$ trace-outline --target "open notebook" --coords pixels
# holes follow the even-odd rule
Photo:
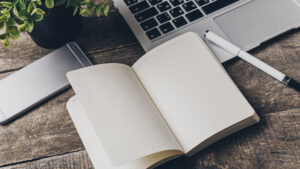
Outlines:
[[[218,140],[234,132],[257,122],[259,118],[218,61],[200,37],[194,33],[186,33],[157,47],[143,56],[131,67],[121,64],[103,64],[89,67],[69,72],[67,76],[76,94],[67,104],[67,108],[72,118],[80,136],[93,164],[96,169],[141,169],[152,168],[166,161],[184,154],[192,155]]]

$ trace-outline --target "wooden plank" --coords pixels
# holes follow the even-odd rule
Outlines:
[[[10,48],[6,48],[1,45],[0,50],[0,72],[4,72],[8,70],[12,70],[21,68],[22,67],[31,63],[47,53],[51,52],[50,51],[39,47],[34,44],[28,34],[22,34],[20,37],[18,42],[14,42]]]
[[[73,93],[72,89],[63,93],[59,96],[47,102],[42,106],[35,109],[33,111],[14,122],[6,126],[0,126],[0,166],[5,164],[16,163],[20,161],[29,160],[46,156],[49,156],[73,151],[82,150],[83,148],[81,141],[67,112],[65,108],[66,102]]]
[[[92,60],[96,63],[101,63],[116,62],[128,64],[133,64],[137,59],[137,54],[141,56],[144,52],[136,40],[121,16],[116,12],[112,12],[108,17],[94,18],[86,18],[83,20],[84,24],[83,30],[77,41]],[[295,108],[300,107],[300,95],[293,91],[251,66],[241,61],[231,61],[225,65],[231,76],[257,111],[265,111],[270,112],[278,110],[286,110],[290,108]],[[256,50],[252,52],[259,58],[288,74],[298,80],[300,80],[300,72],[298,71],[300,64],[300,40],[300,29],[290,32],[269,42]],[[0,72],[20,68],[34,61],[50,51],[38,47],[32,42],[27,34],[21,36],[20,41],[16,43],[9,49],[4,48],[0,48]],[[117,53],[121,50],[127,50],[132,52],[126,54],[126,56],[121,56],[125,53]],[[129,60],[127,59],[132,53],[134,56]],[[130,62],[123,62],[123,57]]]
[[[83,147],[80,139],[76,132],[72,122],[65,107],[67,100],[74,94],[73,90],[69,89],[38,107],[21,118],[6,126],[0,126],[0,166],[2,165],[24,161],[46,156],[52,156],[52,155],[81,150],[83,149]],[[123,49],[114,50],[114,52],[106,52],[94,54],[95,62],[109,62],[106,60],[112,60],[118,62],[126,63],[130,64],[139,57],[142,51],[125,48]],[[7,76],[13,72],[0,74],[0,79]]]
[[[83,26],[82,30],[76,41],[82,47],[84,51],[90,54],[121,48],[123,48],[127,46],[138,45],[136,38],[135,38],[125,22],[119,14],[115,11],[106,17],[94,18],[82,18]],[[27,65],[38,59],[48,53],[52,51],[38,47],[31,39],[27,33],[23,33],[19,38],[18,42],[14,42],[10,48],[5,48],[2,46],[0,46],[0,72],[11,70],[18,69]]]
[[[0,142],[5,144],[0,145],[0,165],[33,159],[40,157],[75,151],[83,149],[81,142],[74,128],[65,108],[65,104],[69,97],[73,95],[73,91],[69,91],[49,101],[13,123],[7,126],[0,128]],[[287,109],[295,107],[299,107],[299,95],[289,89],[285,89],[284,86],[248,65],[240,61],[229,64],[227,69],[252,105],[256,108],[261,115],[271,110],[273,106],[277,109]],[[113,50],[91,53],[89,55],[95,63],[120,62],[131,65],[144,53],[140,46],[134,45],[117,48]],[[291,70],[295,70],[299,66],[289,63],[283,66],[290,67]],[[273,50],[272,46],[282,41],[282,40],[266,47],[269,50]],[[300,33],[296,32],[291,35],[299,37]],[[295,38],[288,35],[287,40],[292,40]],[[263,85],[272,85],[272,90],[267,86]],[[299,49],[289,49],[291,52]],[[298,61],[294,59],[295,63],[300,63]],[[258,53],[261,57],[265,55]],[[261,82],[260,79],[267,79]],[[48,140],[43,138],[52,138]],[[294,75],[297,75],[296,70]],[[47,124],[45,127],[43,124]]]
[[[248,100],[258,113],[264,113],[285,110],[293,108],[300,108],[300,94],[282,84],[249,64],[237,59],[224,64],[226,69],[237,85]],[[298,71],[300,68],[300,41],[298,40],[300,37],[300,28],[299,30],[290,32],[263,45],[259,48],[251,52],[252,53],[267,63],[273,66],[297,80],[300,81],[300,72]],[[114,62],[123,63],[131,65],[141,56],[144,54],[143,49],[137,45],[133,45],[118,49],[97,53],[90,52],[90,56],[94,63],[107,63]]]
[[[116,12],[114,12],[109,15],[110,16],[98,18],[83,18],[83,27],[81,33],[76,41],[79,43],[82,48],[89,53],[97,53],[105,51],[112,50],[118,48],[123,48],[127,46],[139,45],[135,37],[122,17]]]
[[[65,168],[80,169],[92,169],[93,167],[85,150],[80,151],[67,154],[54,156],[52,157],[35,160],[31,162],[23,163],[15,165],[13,165],[5,167],[1,167],[1,169],[41,169],[41,168],[45,169],[62,168],[67,169]]]
[[[65,108],[66,102],[74,93],[71,89],[69,89],[58,96],[44,103],[43,106],[38,107],[28,114],[8,125],[4,126],[0,126],[0,166],[12,163],[39,158],[45,156],[49,156],[73,151],[82,150],[83,148],[81,141],[69,116]],[[0,74],[0,78],[5,77],[14,72],[8,72],[10,73]]]
[[[234,168],[263,169],[272,169],[276,168],[293,169],[300,168],[300,109],[292,109],[287,111],[277,112],[265,114],[261,116],[261,122],[255,125],[230,136],[216,143],[194,156],[190,159],[186,158],[175,160],[157,169],[194,168],[198,169],[203,168],[208,168],[227,169]]]
[[[235,59],[224,64],[225,68],[251,104],[259,113],[264,111],[264,113],[285,110],[293,108],[300,108],[300,94],[282,84],[278,81],[265,74],[265,73],[248,64],[238,59]],[[300,72],[298,71],[300,68],[300,41],[298,40],[300,37],[300,29],[292,31],[264,44],[259,48],[250,52],[264,61],[297,80],[300,81]],[[131,46],[127,46],[123,48],[103,52],[95,53],[93,50],[89,52],[92,60],[96,63],[107,63],[114,62],[123,63],[131,65],[141,56],[144,54],[143,49],[138,45],[133,45]],[[125,63],[122,58],[126,59]],[[132,57],[131,59],[127,59],[128,57]],[[127,53],[123,52],[125,49]]]
[[[0,165],[15,163],[23,161],[81,150],[83,149],[81,142],[65,109],[65,104],[69,97],[73,95],[73,91],[69,90],[45,103],[27,115],[11,124],[0,128]],[[102,63],[117,62],[131,65],[144,53],[141,47],[136,40],[120,15],[113,11],[108,17],[94,18],[87,18],[83,20],[84,24],[83,31],[77,41],[84,49],[94,63]],[[292,108],[300,108],[300,98],[299,94],[285,87],[256,69],[241,61],[232,61],[225,65],[226,69],[250,102],[261,115],[279,110],[286,110]],[[296,30],[284,35],[264,45],[258,49],[253,51],[255,55],[272,65],[300,80],[299,68],[300,42],[300,30]],[[27,34],[23,34],[18,42],[13,44],[10,49],[0,48],[0,72],[5,72],[21,68],[39,58],[50,51],[38,47],[32,42]],[[7,74],[1,74],[2,77],[7,76]]]
[[[99,51],[117,48],[120,46],[125,46],[128,44],[137,43],[135,39],[127,25],[114,7],[113,6],[107,17],[94,17],[82,18],[82,30],[76,41],[77,42],[87,49],[92,50]],[[52,50],[43,49],[35,44],[27,33],[22,33],[19,38],[17,42],[12,41],[12,45],[10,48],[6,48],[0,43],[0,72],[5,72],[9,70],[13,70],[18,69],[27,65],[38,59],[48,53],[52,51]],[[108,3],[112,4],[112,0],[107,0]],[[92,39],[92,42],[88,42]],[[103,0],[96,0],[101,1]]]
[[[243,130],[220,141],[207,148],[203,151],[190,158],[182,157],[157,168],[158,169],[180,169],[225,168],[246,168],[255,169],[262,168],[266,169],[281,168],[289,169],[300,168],[300,142],[299,138],[300,132],[300,109],[293,109],[291,110],[261,115],[262,121],[258,124]],[[7,167],[3,167],[3,169],[23,169],[42,168],[46,169],[59,168],[73,168],[80,169],[92,167],[85,151],[80,151],[78,152],[70,153],[33,161]]]
[[[278,81],[273,79],[268,75],[245,62],[240,60],[234,60],[230,62],[225,64],[226,69],[246,97],[258,112],[265,112],[263,113],[285,110],[292,108],[300,108],[300,94],[291,89],[290,89]],[[300,35],[300,29],[285,34],[273,40],[268,42],[257,49],[251,52],[260,59],[297,80],[300,81],[300,40],[299,42]]]

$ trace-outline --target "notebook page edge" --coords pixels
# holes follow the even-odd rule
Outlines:
[[[68,74],[68,78],[70,81],[76,94],[76,87],[77,87],[78,87],[78,83],[85,83],[83,82],[85,81],[81,82],[83,80],[76,81],[76,78],[80,79],[82,77],[87,76],[91,72],[98,73],[95,71],[101,71],[106,69],[110,69],[113,67],[122,67],[125,69],[131,69],[131,68],[125,65],[121,64],[106,64],[102,65],[99,65],[93,66],[83,69],[74,71]],[[154,149],[144,148],[149,150],[147,151],[141,155],[139,155],[132,157],[129,155],[123,157],[126,157],[121,160],[117,160],[109,156],[111,160],[112,160],[114,164],[119,165],[124,164],[125,162],[141,158],[142,157],[147,156],[154,153],[159,151],[170,150],[181,150],[180,144],[179,146],[177,142],[175,143],[174,139],[173,138],[174,143],[170,142],[163,144],[162,145],[161,150],[159,147],[161,146],[157,145],[156,146],[156,150],[153,146]],[[77,92],[77,98],[78,97],[82,99],[79,94]],[[91,100],[89,101],[95,100],[98,98],[92,99],[88,98],[86,98]],[[167,134],[161,138],[165,138],[169,135]],[[137,140],[142,140],[145,138],[143,137],[142,137]],[[165,123],[160,125],[154,125],[157,126],[162,126],[166,123],[162,122]],[[169,139],[172,140],[173,136],[171,137],[170,135]],[[88,88],[88,86],[84,86],[84,89]],[[156,131],[154,127],[153,132],[155,132]],[[163,131],[160,131],[162,134],[164,130],[161,128]],[[116,139],[119,140],[123,140],[124,142],[124,139]],[[89,119],[93,121],[96,119]],[[154,141],[158,143],[160,142],[158,141]],[[147,98],[149,97],[147,94]],[[154,105],[152,102],[150,103]],[[129,135],[127,138],[130,137]],[[76,86],[76,82],[77,84],[77,86]],[[148,147],[150,147],[149,144]],[[101,82],[97,83],[98,84]],[[77,91],[78,92],[79,88]],[[98,133],[100,132],[95,132]],[[162,142],[164,141],[159,141]],[[174,145],[176,144],[177,146]],[[125,152],[127,151],[122,151]]]
[[[95,169],[143,169],[152,168],[153,166],[157,166],[168,161],[173,159],[183,154],[183,152],[174,150],[159,152],[144,157],[136,160],[132,161],[120,166],[116,166],[112,164],[110,160],[105,151],[101,142],[97,136],[96,132],[90,124],[89,120],[80,104],[75,95],[71,97],[68,101],[66,106],[69,114],[79,135]]]
[[[206,54],[214,56],[212,52],[209,49],[200,36],[194,33],[189,33],[182,35],[154,49],[147,54],[143,57],[134,65],[133,64],[133,68],[138,75],[139,76],[143,77],[143,74],[139,74],[140,69],[143,69],[142,65],[148,61],[146,60],[151,60],[151,58],[157,57],[156,54],[162,51],[171,46],[176,45],[177,42],[181,42],[185,39],[190,38],[198,39],[197,42],[200,42],[203,47],[207,49],[208,50],[204,50],[209,53],[206,53]],[[218,62],[217,58],[213,57],[213,63],[214,62],[219,65],[217,66],[222,69],[222,72],[224,72],[223,76],[227,76],[225,77],[230,80],[228,81],[227,79],[227,81],[231,86],[233,90],[235,90],[236,95],[240,95],[239,96],[244,102],[244,108],[247,107],[247,112],[249,113],[245,113],[243,118],[241,117],[238,121],[234,122],[232,121],[230,124],[233,125],[237,123],[242,120],[251,116],[251,112],[255,112],[251,106],[245,98],[241,93],[230,77],[227,73],[223,66]],[[212,133],[207,133],[207,137],[205,137],[201,140],[199,144],[203,141],[222,131],[224,128],[217,130]],[[187,152],[197,145],[196,143],[193,147],[187,148]],[[144,85],[148,92],[151,94],[152,92],[147,90],[147,85]],[[145,83],[144,80],[141,80],[142,83]],[[164,115],[164,111],[161,111],[163,115]],[[156,102],[155,97],[151,97],[155,100]],[[152,85],[148,84],[148,87]],[[228,125],[225,126],[229,127],[229,123]],[[167,119],[167,123],[169,123]],[[212,62],[212,61],[211,59],[210,62]],[[155,104],[159,105],[158,103]],[[168,64],[165,65],[168,66]],[[160,106],[157,107],[160,108]],[[175,135],[178,137],[176,134]]]

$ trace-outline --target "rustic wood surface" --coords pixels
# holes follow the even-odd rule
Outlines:
[[[191,158],[182,157],[165,164],[157,169],[198,169],[207,168],[211,169],[228,168],[283,168],[287,169],[300,168],[300,94],[290,89],[253,67],[238,59],[235,59],[224,64],[226,69],[250,103],[255,109],[261,118],[260,123],[232,135],[212,145]],[[0,127],[0,168],[32,169],[73,168],[80,169],[93,168],[79,137],[65,107],[67,100],[74,94],[72,89],[68,89],[44,103],[8,125]],[[77,41],[95,65],[100,63],[117,62],[132,65],[144,52],[120,15],[113,8],[108,17],[95,17],[85,18],[82,32]],[[300,81],[300,30],[293,30],[266,43],[251,52],[261,59]],[[36,46],[27,34],[23,34],[18,42],[13,44],[11,48],[0,47],[0,78],[3,78],[38,59],[51,51]]]

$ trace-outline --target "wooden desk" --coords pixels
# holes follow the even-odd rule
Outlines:
[[[300,168],[300,94],[288,88],[255,68],[240,60],[236,59],[225,64],[225,67],[242,92],[261,117],[260,123],[230,136],[214,144],[191,158],[180,158],[166,164],[158,169],[199,169],[205,168],[209,169],[230,168],[268,168],[273,169],[277,168],[292,169]],[[47,101],[21,118],[6,126],[0,127],[0,169],[4,168],[31,169],[73,168],[80,169],[93,168],[85,150],[71,120],[65,107],[68,99],[75,93],[70,89]],[[118,62],[132,65],[144,52],[122,18],[113,9],[108,17],[97,18],[93,17],[84,19],[84,28],[77,41],[95,64],[111,62]],[[265,44],[250,53],[300,81],[300,29],[285,34]],[[23,34],[18,42],[13,44],[11,48],[0,47],[0,78],[3,78],[32,62],[51,51],[36,46],[27,34]]]

